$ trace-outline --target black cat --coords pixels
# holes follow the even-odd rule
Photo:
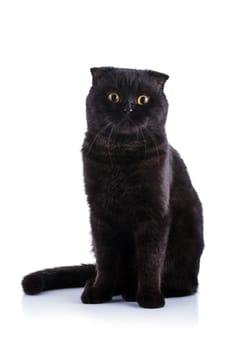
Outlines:
[[[93,85],[87,98],[87,122],[88,128],[82,149],[83,157],[85,185],[89,206],[96,265],[86,265],[49,269],[33,273],[25,277],[22,283],[24,291],[28,294],[34,294],[50,289],[85,286],[82,298],[83,303],[100,303],[110,301],[114,295],[121,294],[126,301],[137,301],[140,306],[148,308],[158,308],[164,305],[164,297],[173,297],[190,295],[196,292],[198,284],[198,275],[200,259],[203,248],[203,229],[202,206],[197,194],[191,183],[186,167],[176,150],[168,144],[165,129],[168,107],[168,103],[162,88],[169,76],[153,71],[104,67],[91,69],[93,80]]]

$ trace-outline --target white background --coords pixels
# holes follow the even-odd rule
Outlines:
[[[76,349],[81,347],[98,349],[141,348],[169,348],[190,349],[217,345],[223,349],[232,349],[232,265],[232,122],[233,113],[232,94],[233,69],[232,40],[233,27],[231,1],[187,1],[143,1],[133,0],[65,1],[39,0],[22,1],[0,0],[0,226],[1,312],[1,349]],[[90,67],[105,65],[154,69],[171,75],[165,88],[170,104],[167,128],[169,140],[181,153],[187,164],[194,184],[204,205],[206,249],[202,259],[199,294],[193,297],[168,300],[165,308],[158,310],[142,310],[132,303],[115,302],[103,305],[84,305],[80,303],[80,290],[48,292],[35,297],[23,296],[20,284],[22,275],[41,268],[92,261],[88,209],[83,188],[82,165],[80,150],[85,130],[85,98],[91,83]]]

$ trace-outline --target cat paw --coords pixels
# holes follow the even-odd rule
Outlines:
[[[150,294],[142,293],[137,296],[137,301],[140,306],[144,308],[160,308],[164,306],[165,305],[165,301],[161,294]]]
[[[81,297],[82,302],[86,304],[93,304],[104,303],[110,301],[112,298],[112,294],[109,289],[101,288],[94,287],[92,281],[88,281],[90,282],[87,282],[84,290]]]

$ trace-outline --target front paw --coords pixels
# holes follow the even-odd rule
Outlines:
[[[137,297],[137,301],[140,306],[144,308],[160,308],[164,306],[165,305],[165,301],[162,295],[158,293],[149,293],[143,292],[145,293],[139,293]]]
[[[86,283],[86,284],[83,292],[81,298],[82,302],[86,304],[94,304],[107,302],[111,300],[112,298],[112,292],[107,288],[103,288],[98,287],[98,288],[93,285],[93,281],[91,280]]]

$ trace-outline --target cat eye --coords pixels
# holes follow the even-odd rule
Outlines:
[[[108,94],[108,100],[113,103],[118,103],[120,102],[120,98],[119,94],[115,92],[112,92]]]
[[[141,106],[142,106],[148,103],[150,98],[149,96],[145,95],[140,95],[137,99],[137,104]]]

